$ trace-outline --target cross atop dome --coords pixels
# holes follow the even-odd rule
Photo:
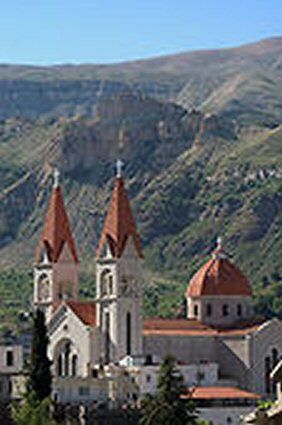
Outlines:
[[[222,237],[220,236],[218,236],[216,242],[216,248],[213,252],[213,258],[218,259],[223,259],[227,258],[227,256],[223,249]]]

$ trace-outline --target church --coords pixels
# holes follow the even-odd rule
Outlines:
[[[53,188],[36,252],[34,271],[34,305],[45,312],[50,338],[49,355],[53,363],[53,373],[55,377],[84,377],[95,376],[95,370],[102,365],[120,365],[130,360],[130,365],[139,365],[141,369],[158,368],[164,357],[169,354],[174,356],[186,379],[193,368],[198,371],[192,380],[187,378],[187,384],[202,387],[234,388],[270,397],[276,389],[270,378],[270,372],[282,356],[282,324],[278,319],[264,320],[255,318],[252,306],[252,289],[248,279],[228,257],[219,241],[209,260],[202,266],[187,284],[186,298],[187,302],[187,317],[182,319],[145,318],[142,302],[146,282],[144,276],[145,260],[139,236],[119,163],[118,163],[112,194],[99,243],[96,249],[96,298],[90,301],[79,300],[79,257],[65,206],[57,172],[55,172]]]

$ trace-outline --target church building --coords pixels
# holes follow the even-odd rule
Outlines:
[[[198,271],[187,285],[187,317],[182,319],[148,319],[144,317],[142,301],[144,288],[146,284],[144,274],[145,261],[140,239],[119,165],[101,236],[96,252],[96,299],[85,301],[79,299],[79,258],[56,172],[49,205],[37,249],[34,270],[34,306],[45,311],[50,337],[49,355],[53,362],[54,377],[87,377],[95,375],[95,370],[102,365],[118,365],[130,358],[133,365],[137,363],[147,370],[157,368],[167,354],[173,355],[184,372],[194,365],[202,370],[194,384],[200,387],[205,385],[236,388],[264,395],[271,395],[274,391],[274,385],[270,379],[270,371],[282,356],[282,325],[278,319],[263,321],[255,318],[252,306],[252,288],[247,278],[225,253],[220,240],[210,259]],[[214,370],[214,379],[209,381],[204,374]]]

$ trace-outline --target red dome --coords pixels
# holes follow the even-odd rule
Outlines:
[[[222,258],[215,256],[202,267],[198,271],[193,277],[188,285],[187,294],[189,297],[193,297],[209,295],[214,296],[222,295],[227,296],[252,296],[252,290],[248,280],[238,267],[233,264],[226,258]]]

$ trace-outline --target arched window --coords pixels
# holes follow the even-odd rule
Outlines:
[[[224,304],[222,307],[222,315],[226,317],[227,316],[229,315],[229,308],[228,304]]]
[[[237,304],[237,316],[240,317],[242,316],[242,305],[241,304]]]
[[[110,361],[110,322],[110,314],[108,311],[105,315],[105,362],[107,365]]]
[[[109,280],[108,284],[109,288],[109,294],[112,295],[113,293],[113,276],[111,275],[109,275]]]
[[[57,364],[57,375],[61,377],[62,375],[63,377],[63,362],[62,355],[61,353],[58,357]]]
[[[270,373],[271,371],[271,360],[269,356],[268,355],[265,359],[265,392],[268,394],[270,394],[271,390]]]
[[[131,314],[128,312],[126,316],[126,351],[127,355],[130,355],[131,353]]]
[[[105,269],[102,273],[100,279],[100,290],[101,296],[104,296],[113,292],[113,277],[111,272],[109,269]]]
[[[198,315],[198,306],[196,303],[194,306],[194,316],[197,317]]]
[[[275,348],[273,348],[271,354],[272,352],[272,365],[271,369],[272,371],[278,362],[279,360],[278,350]],[[276,392],[276,383],[273,379],[271,382],[272,385],[271,386],[272,393],[275,394]]]
[[[278,350],[275,348],[273,348],[272,351],[272,367],[273,369],[276,365],[279,359]]]
[[[72,376],[76,376],[77,374],[77,368],[78,358],[76,354],[75,353],[72,357]]]
[[[213,316],[212,315],[212,306],[209,302],[206,306],[206,313],[207,317]]]
[[[70,372],[70,351],[71,351],[70,347],[70,343],[68,341],[65,346],[65,376],[69,376]]]

